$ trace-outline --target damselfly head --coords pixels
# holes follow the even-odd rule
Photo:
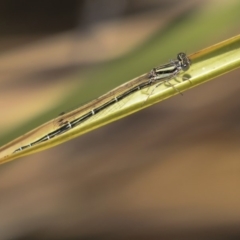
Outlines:
[[[178,54],[177,57],[179,61],[181,68],[183,71],[187,71],[189,68],[191,64],[191,62],[189,58],[188,58],[186,54],[181,52],[181,53]]]

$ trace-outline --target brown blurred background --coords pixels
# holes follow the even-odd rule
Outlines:
[[[239,69],[206,84],[184,93],[183,97],[178,95],[154,106],[56,147],[0,166],[0,239],[240,239],[240,113],[239,94],[240,88]],[[134,0],[32,1],[28,0],[12,1],[0,2],[0,146],[50,119],[56,117],[60,112],[71,109],[99,96],[119,84],[148,71],[153,67],[175,57],[178,52],[183,51],[189,54],[228,38],[239,34],[239,1],[193,0]]]

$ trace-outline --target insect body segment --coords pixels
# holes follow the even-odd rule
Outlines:
[[[189,59],[185,53],[179,53],[176,60],[171,60],[171,62],[167,64],[154,68],[150,71],[149,75],[150,81],[154,82],[161,79],[172,78],[178,74],[181,70],[183,71],[187,71],[189,68],[191,64]]]

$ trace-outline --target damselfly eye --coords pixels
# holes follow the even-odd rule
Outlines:
[[[189,62],[183,63],[181,65],[183,71],[187,71],[189,69],[190,65],[190,60]]]

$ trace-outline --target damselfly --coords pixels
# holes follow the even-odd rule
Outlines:
[[[177,59],[169,61],[170,63],[154,68],[148,73],[134,79],[118,87],[104,95],[81,107],[75,110],[60,116],[56,119],[49,122],[32,131],[27,134],[26,133],[22,139],[21,137],[16,140],[12,144],[10,143],[0,148],[0,151],[6,149],[10,144],[11,148],[14,146],[20,146],[13,149],[12,153],[16,153],[37,145],[41,143],[47,142],[56,137],[64,134],[71,131],[82,124],[90,119],[94,116],[100,113],[114,105],[122,101],[134,93],[151,86],[156,86],[157,88],[160,84],[165,83],[177,76],[181,71],[185,71],[189,69],[191,63],[189,59],[184,52],[177,55]],[[52,124],[53,122],[57,122],[57,126]],[[24,143],[21,146],[20,143]]]

